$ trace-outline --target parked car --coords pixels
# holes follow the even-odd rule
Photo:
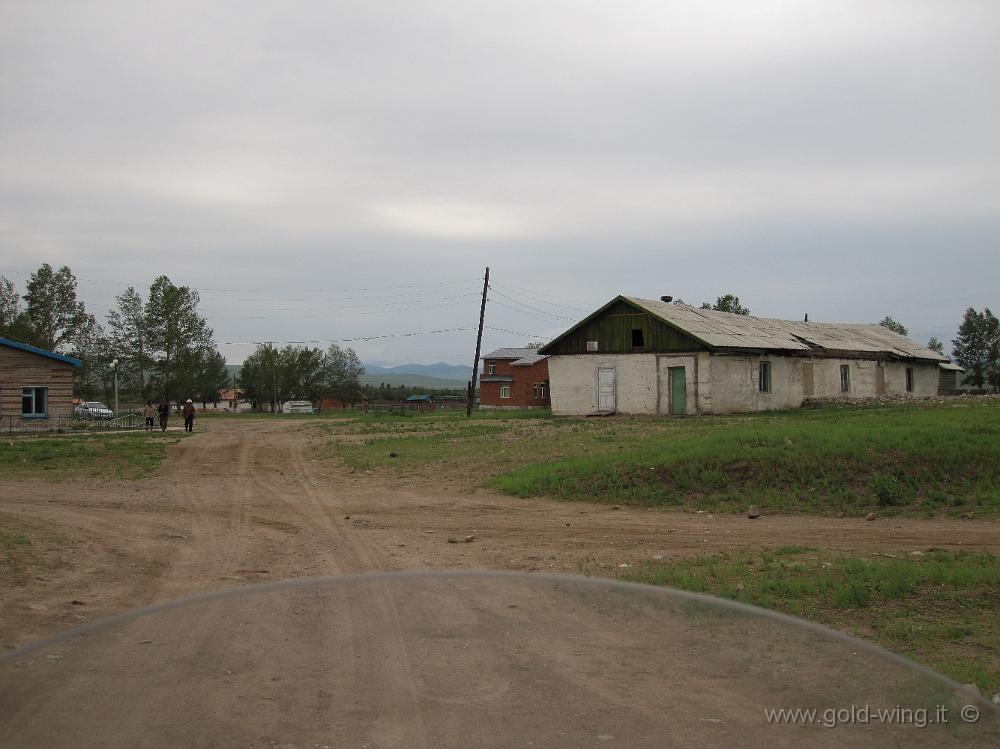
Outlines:
[[[102,403],[98,402],[85,402],[74,407],[74,416],[82,418],[101,420],[109,420],[113,418],[114,414],[110,408]]]
[[[282,407],[282,412],[288,414],[299,413],[297,414],[308,413],[313,413],[313,407],[311,402],[307,401],[286,401]]]

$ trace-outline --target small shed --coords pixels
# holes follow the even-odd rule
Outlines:
[[[965,372],[964,368],[957,364],[949,362],[943,362],[939,364],[939,378],[938,395],[950,395],[958,393],[961,389],[960,385],[963,379],[961,375]]]
[[[405,400],[405,405],[410,409],[418,412],[429,411],[435,409],[435,402],[433,396],[427,394],[415,395],[407,396]]]
[[[12,426],[14,422],[31,421],[72,417],[73,403],[73,370],[82,364],[77,359],[8,339],[0,338],[0,419]]]

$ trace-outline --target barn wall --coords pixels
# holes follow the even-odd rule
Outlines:
[[[669,392],[668,367],[685,366],[687,385],[687,414],[718,414],[799,408],[806,397],[804,378],[805,367],[812,366],[813,373],[813,399],[864,399],[877,395],[877,367],[883,366],[885,387],[882,394],[891,397],[929,397],[937,393],[939,375],[937,363],[905,362],[887,362],[881,365],[874,360],[830,358],[808,358],[767,355],[734,355],[701,353],[682,355],[622,354],[552,356],[548,359],[551,382],[552,411],[554,415],[583,415],[597,412],[597,369],[603,367],[615,367],[617,412],[625,414],[669,414]],[[759,391],[759,363],[762,359],[771,363],[771,389],[766,394]],[[840,387],[840,365],[850,366],[850,393],[842,393]],[[914,392],[905,392],[907,367],[914,369]]]
[[[711,355],[709,370],[705,377],[710,394],[710,400],[701,413],[725,413],[788,409],[800,406],[803,400],[803,360],[789,357],[760,355]],[[771,370],[771,383],[770,392],[763,393],[759,391],[759,364],[762,360],[769,362]]]
[[[73,381],[73,365],[35,354],[0,345],[0,416],[21,416],[21,392],[23,387],[36,386],[48,388],[48,413],[50,417],[72,415]]]

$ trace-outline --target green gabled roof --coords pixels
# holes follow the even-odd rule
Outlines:
[[[711,345],[698,336],[659,314],[653,309],[648,308],[641,303],[647,301],[622,295],[618,295],[604,305],[539,349],[538,353],[544,355],[550,355],[555,353],[554,348],[557,344],[602,315],[617,304],[623,303],[628,305],[640,312],[648,314],[669,327],[694,339],[707,346]]]

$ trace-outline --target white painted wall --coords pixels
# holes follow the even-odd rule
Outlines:
[[[669,367],[682,366],[686,369],[688,414],[730,413],[798,408],[805,398],[803,368],[809,362],[813,368],[813,398],[868,398],[876,395],[876,361],[852,359],[809,359],[775,356],[710,354],[706,352],[695,355],[607,354],[554,355],[549,358],[552,411],[554,415],[584,415],[597,412],[597,369],[604,367],[615,367],[617,412],[627,414],[669,414]],[[937,394],[938,368],[936,363],[887,362],[884,366],[886,396],[929,397]],[[771,390],[766,393],[759,392],[759,363],[762,359],[771,363]],[[840,365],[850,366],[850,393],[841,392]],[[914,371],[914,392],[906,393],[906,370],[910,366]]]
[[[800,406],[803,399],[803,360],[786,357],[751,355],[710,355],[710,365],[707,377],[711,398],[701,413],[725,413],[788,409]],[[759,392],[759,364],[762,360],[771,363],[770,392]]]
[[[556,415],[585,415],[597,412],[597,369],[602,368],[614,368],[616,372],[616,405],[618,413],[639,414],[655,414],[657,402],[657,366],[655,354],[582,354],[550,356],[549,361],[549,376],[552,413]]]

